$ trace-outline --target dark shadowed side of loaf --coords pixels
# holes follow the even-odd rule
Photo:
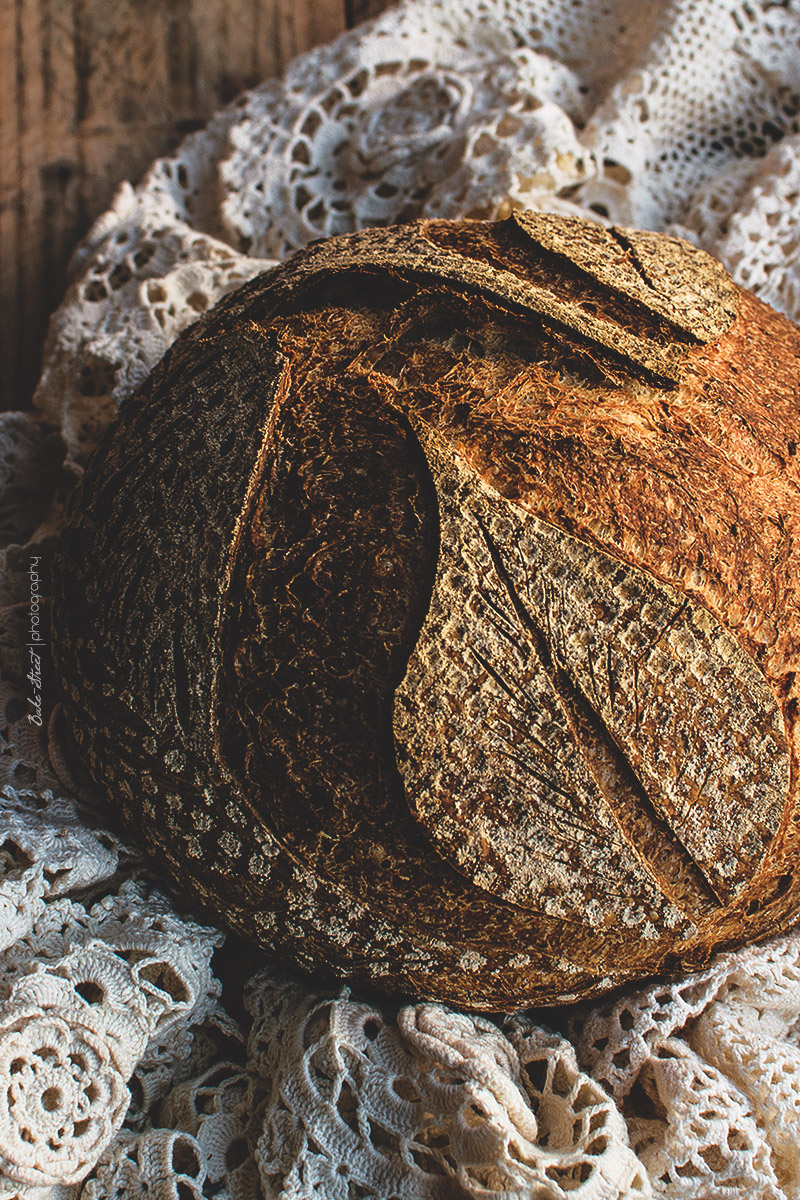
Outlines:
[[[714,950],[786,928],[799,909],[797,754],[800,544],[800,331],[733,283],[712,259],[680,240],[550,216],[518,213],[503,223],[428,221],[321,242],[227,298],[179,339],[101,442],[72,501],[56,574],[53,625],[64,739],[84,786],[107,797],[179,885],[241,933],[311,969],[480,1009],[566,1001],[650,973],[698,968]]]

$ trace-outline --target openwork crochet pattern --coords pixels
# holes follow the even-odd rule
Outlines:
[[[796,320],[800,319],[800,7],[796,0],[669,0],[641,5],[615,0],[409,0],[375,21],[296,61],[284,77],[246,94],[151,170],[138,189],[126,184],[74,256],[70,288],[51,325],[35,413],[0,416],[0,1199],[208,1200],[426,1200],[430,1198],[789,1200],[800,1193],[800,935],[723,956],[692,979],[649,985],[581,1009],[488,1019],[429,1004],[378,1007],[346,992],[324,995],[228,942],[160,890],[133,850],[76,800],[58,750],[58,717],[46,646],[41,655],[42,725],[33,704],[29,639],[33,573],[45,597],[64,499],[102,429],[179,333],[219,297],[314,238],[419,216],[496,218],[522,206],[678,233],[721,258],[735,279]]]

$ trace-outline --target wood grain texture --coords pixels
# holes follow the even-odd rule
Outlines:
[[[684,242],[597,227],[574,219],[518,214],[501,223],[426,221],[321,242],[227,298],[181,337],[100,444],[74,497],[54,578],[53,638],[66,750],[88,789],[112,796],[130,830],[152,829],[150,848],[175,881],[243,934],[307,967],[478,1008],[561,1002],[659,971],[700,967],[714,949],[783,929],[798,913],[800,626],[799,330],[732,283],[719,264]]]
[[[279,72],[297,53],[335,37],[346,25],[342,0],[77,0],[0,0],[0,385],[1,407],[27,407],[39,373],[41,349],[49,314],[62,297],[69,254],[94,219],[107,208],[120,181],[137,181],[154,158],[173,149],[185,134],[201,126],[213,112],[243,89]]]

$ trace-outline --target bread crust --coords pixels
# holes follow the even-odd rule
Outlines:
[[[733,284],[719,264],[681,240],[538,214],[516,214],[504,223],[427,221],[320,242],[231,296],[179,338],[100,444],[72,501],[54,581],[53,639],[65,738],[84,787],[106,795],[179,885],[246,937],[291,956],[301,966],[393,990],[490,1010],[568,1001],[649,974],[700,967],[712,951],[784,929],[797,914],[797,727],[800,330]]]

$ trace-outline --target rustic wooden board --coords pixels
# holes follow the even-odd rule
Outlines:
[[[362,21],[377,15],[389,7],[388,0],[346,0],[346,12],[348,28]]]
[[[153,158],[175,146],[181,138],[242,89],[276,73],[298,52],[335,37],[346,26],[345,0],[0,0],[0,408],[26,407],[38,376],[47,317],[63,295],[65,266],[75,243],[110,202],[120,180],[137,180]]]

